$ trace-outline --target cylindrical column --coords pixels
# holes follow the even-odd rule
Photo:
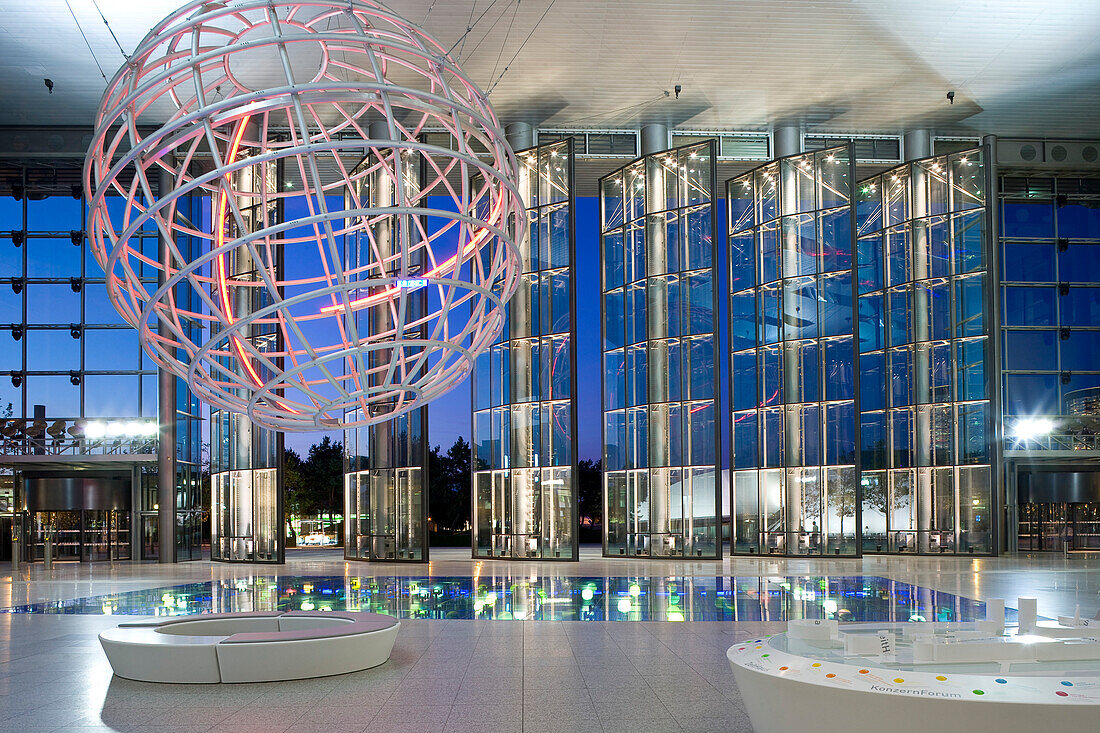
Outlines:
[[[795,123],[777,124],[773,129],[773,157],[778,158],[797,154],[802,152],[801,126]]]
[[[911,161],[923,158],[929,157],[933,154],[931,140],[931,134],[929,130],[925,129],[915,129],[904,134],[903,139],[903,156],[906,161]]]
[[[664,124],[657,123],[645,125],[641,128],[640,142],[642,155],[649,155],[667,150],[670,146],[670,138],[668,126]]]
[[[534,127],[528,123],[524,122],[514,122],[506,126],[505,131],[505,138],[511,148],[515,151],[528,149],[533,147],[537,144],[536,139],[536,132]]]
[[[800,242],[798,220],[798,172],[796,166],[780,163],[780,188],[781,276],[783,280],[779,324],[782,354],[782,376],[784,412],[783,421],[783,442],[784,464],[787,468],[803,466],[803,442],[801,412],[797,405],[802,402],[800,350],[800,341],[790,339],[787,331],[788,323],[797,323],[798,316],[792,312],[790,321],[786,314],[799,306],[801,293],[797,278],[800,274]],[[787,554],[798,554],[801,549],[800,540],[803,529],[803,482],[790,480],[790,472],[785,472],[784,480],[786,505],[785,540]],[[796,125],[782,125],[774,128],[773,135],[776,157],[784,157],[801,153],[801,129]]]
[[[998,546],[1009,552],[1018,551],[1018,525],[1015,471],[1012,471],[1011,494],[1006,480],[1003,450],[1003,423],[995,418],[990,421],[991,495],[990,516],[992,520],[994,552]],[[989,416],[1001,415],[1001,393],[1000,388],[1001,356],[996,335],[1001,333],[1001,309],[996,305],[1000,301],[1001,281],[1001,268],[999,262],[1001,255],[999,217],[995,214],[988,218],[989,263],[987,268],[986,297],[986,311],[989,316],[987,354],[989,361],[986,374],[990,404]],[[993,135],[985,135],[981,141],[988,151],[985,161],[988,187],[986,191],[987,202],[993,212],[999,211],[999,168],[997,160],[997,138]],[[998,512],[998,506],[1003,507],[1003,515]]]
[[[931,375],[932,367],[931,361],[930,302],[927,279],[930,277],[928,227],[928,183],[926,170],[921,165],[911,165],[911,217],[914,225],[911,234],[914,290],[913,295],[913,400],[916,406],[914,438],[915,460],[918,467],[916,475],[918,552],[927,553],[931,550],[930,535],[934,521],[934,497],[933,472],[927,469],[932,465]],[[928,130],[918,129],[906,133],[903,139],[904,154],[908,162],[931,156],[931,139]]]
[[[658,159],[650,158],[646,163],[646,244],[648,368],[647,402],[650,406],[648,419],[649,511],[650,554],[657,549],[653,534],[667,532],[669,523],[669,501],[668,472],[651,470],[669,466],[670,422],[669,418],[668,329],[668,247],[665,217],[661,212],[668,208],[666,175],[675,175],[675,165],[669,169]],[[668,128],[663,125],[648,125],[642,128],[642,151],[644,155],[653,155],[668,149]]]
[[[158,559],[160,563],[171,563],[176,561],[175,543],[176,477],[176,422],[177,418],[176,399],[177,376],[161,367],[158,370],[158,420],[159,424],[157,512],[158,522]],[[162,229],[159,245],[159,259],[162,265],[158,278],[158,285],[163,286],[173,261],[171,249]],[[162,197],[171,191],[173,184],[172,174],[163,168],[158,173],[158,195]],[[174,338],[165,319],[158,319],[158,333],[166,338]],[[135,505],[134,510],[141,508]]]

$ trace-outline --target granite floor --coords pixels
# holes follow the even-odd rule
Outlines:
[[[375,669],[320,680],[241,685],[154,685],[114,678],[95,635],[119,621],[111,616],[0,614],[0,731],[375,731],[752,731],[724,654],[735,641],[783,628],[782,623],[421,620],[403,620],[390,662]],[[494,572],[559,573],[565,575],[783,575],[787,574],[878,575],[978,599],[1024,595],[1038,596],[1040,614],[1072,613],[1078,603],[1089,617],[1096,611],[1100,578],[1095,556],[1038,555],[988,559],[886,558],[840,561],[726,559],[712,562],[632,561],[600,558],[597,548],[585,548],[580,564],[493,563]],[[291,554],[284,568],[238,566],[199,562],[170,566],[126,563],[58,564],[49,572],[40,565],[0,571],[0,607],[203,580],[241,578],[274,572],[299,574],[471,575],[480,565],[461,550],[434,550],[431,566],[346,564],[336,552],[305,549]]]

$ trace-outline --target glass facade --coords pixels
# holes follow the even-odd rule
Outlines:
[[[78,464],[81,453],[111,454],[109,477],[134,484],[124,512],[103,522],[96,512],[85,510],[83,519],[72,519],[70,511],[28,513],[16,518],[16,532],[22,531],[28,554],[44,532],[74,531],[88,537],[111,536],[111,558],[156,559],[158,526],[157,467],[147,456],[159,450],[156,437],[94,436],[85,432],[89,424],[107,425],[113,431],[158,420],[163,407],[173,411],[176,423],[175,550],[178,561],[200,557],[204,513],[200,488],[201,417],[184,381],[176,380],[176,405],[158,406],[157,367],[141,348],[137,331],[123,320],[107,296],[104,274],[83,235],[88,203],[80,182],[80,160],[55,159],[0,166],[0,298],[0,337],[8,342],[0,347],[0,414],[10,402],[13,410],[0,429],[0,454],[13,456],[37,453],[60,456],[48,472],[31,469],[39,478],[67,480],[87,469],[60,466],[65,460]],[[159,234],[148,225],[134,235],[145,257],[158,258]],[[83,544],[92,550],[74,553],[72,559],[98,559],[99,538]],[[157,288],[155,267],[136,273],[147,288]],[[5,505],[16,515],[25,505],[14,490]],[[108,200],[113,212],[121,216],[127,202],[117,197]],[[26,473],[9,473],[12,489],[21,488]]]
[[[279,466],[282,452],[281,434],[254,426],[244,415],[216,410],[211,412],[211,559],[232,562],[255,562],[282,563],[284,554],[283,498]]]
[[[1005,434],[1012,445],[1013,428],[1020,419],[1066,414],[1070,393],[1100,386],[1100,256],[1100,179],[1007,176],[1000,179],[1001,302],[1002,394]]]
[[[575,344],[573,142],[572,138],[517,152],[520,164],[520,188],[530,223],[525,240],[520,243],[522,276],[517,291],[507,305],[507,319],[497,343],[479,357],[472,382],[473,424],[474,557],[578,560],[576,473],[576,393]]]
[[[345,431],[345,555],[348,559],[424,562],[428,561],[427,488],[427,408],[419,408],[378,424]],[[377,277],[376,261],[392,257],[400,242],[419,235],[405,229],[411,217],[381,217],[367,230],[344,238],[345,271],[366,279]],[[357,189],[345,193],[345,209],[399,206],[418,191],[423,175],[418,157],[405,154],[394,168],[405,192],[400,194],[388,167],[357,181]],[[354,312],[355,326],[361,338],[395,331],[395,318],[390,302]],[[376,349],[367,356],[366,377],[381,387],[387,374],[376,371],[391,362],[391,350]],[[427,287],[406,294],[402,303],[412,324],[427,310]],[[392,270],[389,275],[415,278],[425,270],[426,261],[408,263],[407,271]],[[349,364],[347,373],[359,372],[356,364]],[[422,337],[427,335],[423,325],[416,327]],[[405,346],[406,354],[416,354],[415,348]],[[359,412],[353,412],[350,419],[359,419]],[[373,289],[386,290],[388,284]],[[367,286],[364,295],[373,291]]]
[[[600,180],[603,429],[604,555],[651,557],[718,557],[721,552],[720,531],[719,426],[716,420],[718,397],[715,237],[716,199],[715,141],[711,141],[644,156]]]
[[[727,182],[730,292],[729,308],[731,427],[732,550],[734,554],[859,555],[857,382],[853,322],[854,209],[851,190],[855,172],[852,146],[847,145],[781,158]]]
[[[857,249],[860,437],[862,540],[864,551],[907,553],[993,553],[995,498],[992,490],[999,454],[993,422],[997,400],[993,345],[995,268],[990,230],[991,212],[986,149],[979,148],[907,163],[860,182],[857,194]]]
[[[246,415],[211,409],[211,559],[232,562],[282,563],[284,557],[285,541],[282,481],[282,434],[253,425]],[[224,211],[225,221],[210,221],[212,227],[226,227],[228,237],[242,236],[241,226],[254,230],[265,227],[280,217],[282,203],[272,195],[280,190],[277,165],[265,161],[239,170],[232,187],[241,216],[240,221],[229,211]],[[243,382],[266,383],[275,374],[269,363],[247,363],[240,355],[245,352],[234,344],[237,339],[247,339],[261,351],[279,351],[281,347],[276,318],[265,318],[239,329],[231,336],[220,336],[217,321],[211,336],[217,350],[227,354],[218,359],[225,378]],[[216,266],[225,272],[223,282],[260,281],[259,270],[282,271],[283,248],[277,245],[252,248],[237,247]],[[210,298],[221,306],[230,322],[269,305],[272,299],[266,287],[225,286],[223,290],[213,285]],[[275,256],[279,262],[259,262],[254,258]]]

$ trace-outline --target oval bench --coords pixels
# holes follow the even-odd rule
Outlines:
[[[116,675],[140,681],[180,683],[238,683],[302,679],[348,673],[376,666],[388,660],[400,626],[396,618],[380,614],[342,611],[278,611],[207,614],[127,622],[99,634],[100,642]]]

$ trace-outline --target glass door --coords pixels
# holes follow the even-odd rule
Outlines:
[[[1072,519],[1068,532],[1068,538],[1071,550],[1100,550],[1100,503],[1080,503],[1069,505],[1069,512]]]
[[[108,511],[109,525],[108,529],[109,545],[111,559],[118,560],[129,560],[131,556],[130,533],[130,512],[123,510]]]
[[[159,526],[157,514],[142,514],[141,519],[141,560],[155,560],[159,559]]]
[[[82,532],[81,511],[56,511],[54,512],[36,512],[32,514],[32,524],[30,532],[31,558],[35,560],[44,560],[48,541],[52,549],[52,558],[56,561],[79,561],[81,557]]]
[[[1040,510],[1040,550],[1047,551],[1059,551],[1063,549],[1063,543],[1067,538],[1067,511],[1068,505],[1063,503],[1054,504],[1039,504]]]
[[[85,510],[83,514],[83,542],[81,548],[81,560],[85,562],[111,560],[109,526],[110,511]]]

